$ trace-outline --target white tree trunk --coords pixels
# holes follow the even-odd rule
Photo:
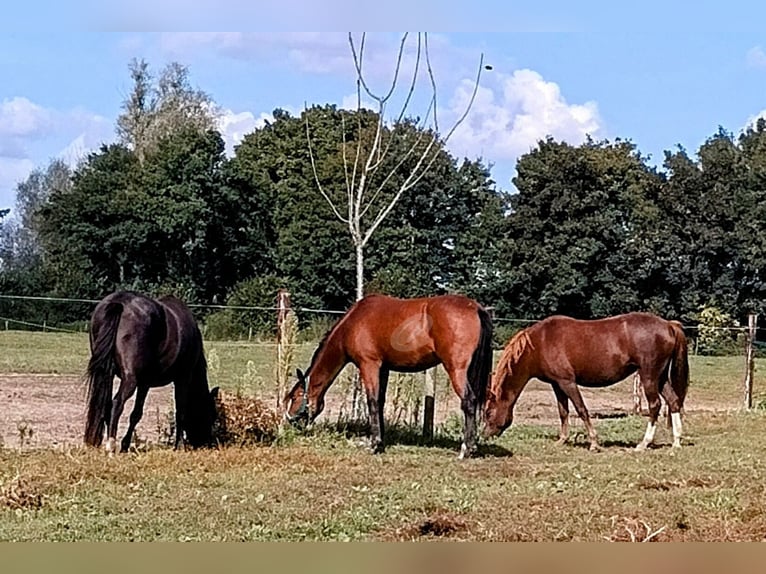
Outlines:
[[[358,301],[362,299],[364,295],[364,247],[361,243],[357,243],[355,247],[356,261],[356,300]]]

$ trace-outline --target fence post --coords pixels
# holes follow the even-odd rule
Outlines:
[[[288,328],[287,321],[288,315],[291,311],[290,292],[284,289],[279,289],[277,295],[277,399],[277,409],[279,409],[288,383],[291,354],[289,348],[292,343],[293,329]]]
[[[435,393],[435,368],[425,370],[424,399],[423,432],[424,439],[430,440],[433,438],[434,430]]]
[[[749,314],[748,319],[748,327],[746,333],[746,367],[744,383],[744,404],[746,409],[751,409],[753,405],[753,388],[754,366],[754,343],[756,334],[757,322],[757,314]]]

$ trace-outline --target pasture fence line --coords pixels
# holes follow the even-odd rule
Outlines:
[[[248,305],[235,305],[208,303],[186,303],[189,308],[204,309],[275,312],[275,314],[285,309],[278,305],[270,306]],[[46,296],[0,294],[0,300],[9,300],[72,303],[89,304],[97,304],[101,300],[82,298],[73,298]],[[290,306],[290,310],[304,313],[340,315],[347,313],[347,309],[329,309],[309,307],[294,307]],[[497,316],[493,313],[492,318],[494,322],[525,324],[531,325],[540,321],[545,318],[536,318],[532,319]],[[708,330],[739,332],[747,332],[748,326],[708,326]],[[41,326],[43,325],[10,318],[7,321],[34,326]],[[696,324],[682,324],[684,330],[699,330],[700,326]],[[56,330],[55,326],[47,326],[48,329]],[[492,310],[493,306],[486,306],[487,309]],[[71,332],[77,331],[67,330]]]
[[[252,323],[247,332],[247,342],[240,340],[220,341],[224,344],[241,344],[274,349],[276,363],[275,378],[278,402],[287,389],[293,355],[292,350],[298,346],[295,312],[316,315],[340,316],[347,310],[300,307],[292,307],[289,291],[279,290],[275,299],[275,305],[234,305],[195,303],[188,304],[189,308],[222,311],[254,312],[263,313],[261,325],[272,325],[271,334],[266,340],[253,341]],[[745,410],[753,407],[753,387],[756,339],[758,331],[758,315],[750,314],[746,326],[708,325],[703,328],[709,331],[743,334],[745,343],[745,364],[743,385]],[[434,426],[436,367],[423,372],[422,396],[423,434],[427,439],[433,437]],[[49,321],[34,321],[8,316],[0,316],[7,332],[11,325],[63,333],[81,333],[88,330],[90,312],[77,322],[83,328],[78,330],[63,326],[51,325]],[[0,301],[21,302],[44,302],[95,306],[100,301],[95,299],[9,294],[0,294]],[[493,307],[488,306],[494,323],[516,325],[523,328],[542,320],[523,318],[496,316]],[[637,413],[641,412],[642,391],[637,373],[632,380],[633,410]],[[701,333],[702,325],[683,324],[683,329]],[[694,355],[698,352],[699,337],[695,337]],[[207,322],[202,325],[203,334],[207,335]],[[84,315],[88,309],[80,308]],[[352,385],[357,392],[356,385]]]

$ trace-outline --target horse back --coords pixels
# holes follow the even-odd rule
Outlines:
[[[618,381],[640,369],[656,371],[667,367],[675,347],[675,328],[669,321],[648,313],[631,313],[597,320],[579,320],[563,316],[550,317],[530,328],[538,358],[539,368],[546,376],[540,378],[558,379],[575,377],[578,383],[587,386],[604,386]]]
[[[342,320],[347,348],[351,356],[365,356],[404,370],[418,370],[439,364],[453,348],[464,348],[471,352],[476,348],[481,327],[478,314],[479,304],[469,298],[457,295],[450,295],[410,299],[401,299],[380,295],[373,295],[360,300]]]

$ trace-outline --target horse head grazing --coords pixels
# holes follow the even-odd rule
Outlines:
[[[534,348],[526,329],[513,336],[504,350],[500,358],[496,369],[492,376],[490,387],[488,391],[483,414],[483,434],[485,438],[500,436],[513,422],[513,408],[520,392],[520,384],[527,382],[518,376],[517,365],[527,348]]]
[[[190,402],[190,408],[186,423],[186,437],[191,447],[196,448],[211,446],[214,441],[213,430],[219,415],[217,402],[219,387],[216,387],[209,391],[205,388],[199,390],[200,396],[195,400]]]
[[[296,374],[297,380],[293,387],[286,394],[283,402],[285,410],[284,419],[292,425],[302,427],[307,425],[318,413],[317,411],[313,417],[310,417],[310,411],[308,399],[309,377],[303,373],[300,369],[296,369]]]

